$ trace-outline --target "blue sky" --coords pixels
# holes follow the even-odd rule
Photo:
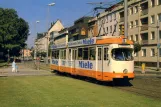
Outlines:
[[[19,16],[26,20],[29,24],[31,33],[28,39],[27,43],[29,47],[33,46],[34,40],[36,36],[36,32],[45,32],[47,29],[47,20],[49,20],[49,22],[55,21],[59,18],[62,22],[64,26],[72,26],[74,21],[90,12],[96,5],[91,5],[86,3],[89,2],[106,2],[115,1],[113,0],[0,0],[0,7],[7,8],[11,8],[15,9],[18,13]],[[47,4],[52,3],[52,2],[56,3],[54,6],[50,7],[50,14],[48,18],[47,16]],[[35,24],[37,20],[41,22],[39,23]],[[92,15],[93,13],[89,14],[87,15]],[[35,27],[36,24],[36,28]]]

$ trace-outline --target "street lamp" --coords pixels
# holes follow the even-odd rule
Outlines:
[[[46,47],[47,45],[46,50],[46,64],[48,64],[48,47],[49,35],[48,29],[49,27],[49,10],[50,6],[54,6],[55,4],[56,3],[51,3],[47,5],[48,7],[48,16],[47,21],[48,19],[47,24],[47,38],[46,36],[47,40],[47,44]]]
[[[39,23],[41,22],[37,20],[35,24],[35,36],[37,35],[36,26],[37,23]],[[35,51],[34,52],[34,58],[36,61],[36,45],[34,48]],[[36,42],[36,38],[35,37],[35,42]]]

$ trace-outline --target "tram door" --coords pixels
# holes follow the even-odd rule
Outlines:
[[[76,67],[75,69],[76,65],[76,61],[77,53],[77,49],[72,49],[72,69],[73,67],[72,72],[74,74],[76,74]]]
[[[103,78],[103,47],[97,47],[97,70],[96,77],[98,80],[102,80]]]

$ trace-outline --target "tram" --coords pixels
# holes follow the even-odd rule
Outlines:
[[[114,36],[106,37],[108,36],[103,36],[101,37],[96,37],[79,40],[61,44],[53,45],[51,46],[52,52],[52,54],[50,62],[50,66],[51,70],[55,70],[59,72],[64,72],[68,73],[72,75],[76,75],[94,78],[95,79],[99,81],[112,81],[115,79],[122,79],[126,78],[126,79],[130,80],[134,78],[134,66],[133,51],[134,45],[133,47],[133,42],[127,39],[123,36],[117,36],[119,37]]]

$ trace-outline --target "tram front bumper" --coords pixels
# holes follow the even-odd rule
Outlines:
[[[123,78],[129,79],[133,79],[135,77],[134,74],[135,73],[125,73],[127,74],[123,73],[104,73],[103,78],[103,80],[107,81],[105,80],[110,81],[108,80],[112,81],[114,79],[125,79]]]

